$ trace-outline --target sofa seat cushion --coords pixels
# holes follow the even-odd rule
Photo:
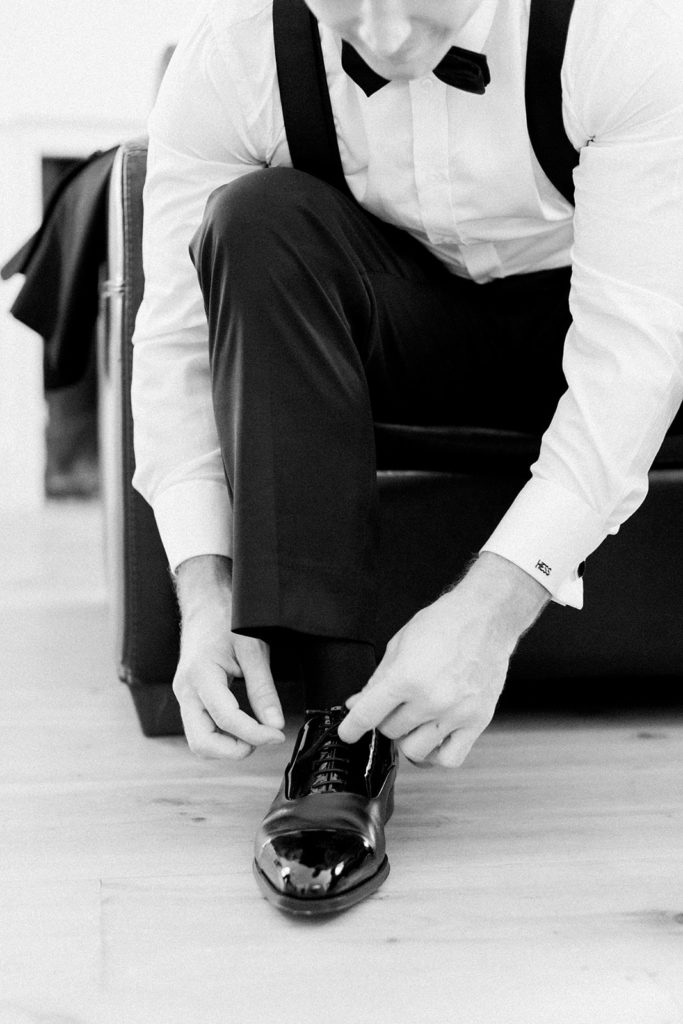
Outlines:
[[[531,434],[478,427],[424,426],[378,423],[375,427],[378,469],[383,470],[424,470],[435,472],[486,474],[493,472],[508,475],[523,475],[538,456],[541,438]],[[673,430],[665,439],[654,464],[654,469],[670,469],[683,467],[683,433],[677,417]]]

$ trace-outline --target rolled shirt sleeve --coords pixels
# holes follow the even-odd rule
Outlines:
[[[579,565],[640,506],[647,493],[648,472],[683,397],[683,14],[673,0],[606,4],[598,17],[589,18],[578,0],[563,69],[564,115],[568,134],[578,147],[584,142],[575,178],[576,204],[570,304],[573,320],[564,347],[563,367],[568,386],[543,440],[529,480],[482,550],[493,551],[520,566],[544,585],[557,602],[580,608],[584,597]]]

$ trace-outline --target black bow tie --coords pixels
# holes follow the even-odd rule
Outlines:
[[[490,73],[485,55],[453,46],[433,70],[434,75],[442,81],[461,90],[482,95],[490,81]],[[343,40],[341,59],[343,69],[356,84],[369,96],[387,84],[389,80],[376,73],[347,41]]]

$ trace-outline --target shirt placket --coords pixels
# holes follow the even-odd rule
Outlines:
[[[413,153],[416,189],[420,214],[424,231],[430,242],[435,245],[449,243],[458,245],[461,241],[451,200],[451,188],[449,158],[449,123],[447,101],[447,87],[433,76],[429,75],[409,83],[413,123]]]

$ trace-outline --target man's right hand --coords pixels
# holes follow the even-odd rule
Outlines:
[[[268,644],[257,639],[231,632],[232,593],[230,560],[221,556],[207,555],[189,559],[178,567],[177,586],[182,621],[180,658],[173,684],[173,690],[178,700],[188,745],[193,752],[204,757],[242,759],[259,746],[284,742],[284,717],[270,669]],[[230,689],[233,679],[244,677],[248,696],[255,718],[242,711]]]

